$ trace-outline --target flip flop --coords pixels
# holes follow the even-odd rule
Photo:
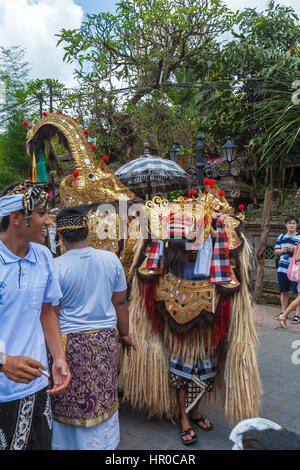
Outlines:
[[[185,445],[189,445],[196,441],[197,441],[197,437],[195,433],[193,437],[191,434],[191,431],[195,432],[194,431],[192,427],[189,427],[188,429],[180,433],[181,442]],[[182,439],[183,436],[187,436],[185,435],[189,435],[193,438],[186,440]]]
[[[191,417],[191,421],[197,424],[200,429],[204,431],[211,431],[213,428],[213,426],[211,422],[210,425],[206,425],[205,421],[206,417],[203,415],[200,416],[202,417],[194,419],[192,418]],[[207,427],[203,427],[197,423],[199,423],[202,422]]]

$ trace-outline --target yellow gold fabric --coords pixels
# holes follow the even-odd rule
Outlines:
[[[96,418],[89,419],[69,418],[60,416],[53,414],[53,419],[58,422],[65,424],[81,427],[88,428],[96,425],[107,420],[118,410],[119,406],[119,404],[117,404],[113,409]]]

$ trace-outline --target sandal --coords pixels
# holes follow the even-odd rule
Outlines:
[[[280,323],[279,328],[282,328],[287,329],[288,327],[286,326],[286,322],[287,322],[286,318],[282,317],[282,316],[281,314],[278,318],[278,319]]]
[[[294,315],[294,316],[291,322],[293,324],[299,324],[300,322],[300,316],[298,315]]]
[[[193,437],[191,434],[191,431],[195,432],[194,431],[191,426],[187,430],[180,433],[181,442],[185,445],[189,445],[196,441],[197,439],[197,437],[195,433]],[[184,440],[182,437],[188,435],[189,435],[193,438],[192,439],[188,439]]]
[[[279,313],[279,314],[275,316],[275,319],[278,321],[280,321],[279,317],[284,313],[282,312]]]
[[[205,422],[206,417],[203,415],[200,416],[202,417],[194,419],[192,418],[191,417],[191,421],[197,424],[200,429],[204,431],[211,431],[213,428],[213,426],[211,422],[208,426]],[[201,426],[199,423],[203,423],[206,427]]]

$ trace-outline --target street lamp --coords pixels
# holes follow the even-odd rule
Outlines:
[[[227,139],[227,140],[226,144],[221,147],[223,155],[226,159],[228,163],[228,173],[230,173],[231,167],[231,165],[236,155],[237,149],[238,148],[237,145],[233,144],[231,140],[231,139],[230,135]]]
[[[204,135],[200,132],[197,136],[197,143],[196,147],[198,155],[198,161],[195,165],[198,171],[198,186],[197,184],[198,189],[203,189],[203,168],[204,166],[202,158],[203,158],[204,142]]]
[[[176,163],[177,163],[178,156],[177,155],[180,150],[180,147],[178,146],[176,141],[174,141],[173,145],[168,151],[169,157],[170,155],[170,160],[171,160]]]
[[[215,178],[229,175],[231,171],[231,165],[235,158],[237,150],[237,145],[233,144],[230,137],[227,138],[226,144],[221,147],[222,152],[228,164],[228,169],[226,173],[221,173],[216,170],[215,165],[209,163],[207,164],[203,163],[204,137],[201,132],[197,137],[197,143],[196,147],[198,158],[198,162],[194,166],[186,168],[185,172],[186,171],[189,175],[191,184],[197,184],[197,188],[202,190],[204,188],[203,181],[204,177],[207,178]]]

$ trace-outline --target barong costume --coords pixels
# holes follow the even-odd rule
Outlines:
[[[60,314],[59,318],[66,354],[66,358],[72,377],[70,384],[66,390],[59,395],[52,397],[53,419],[54,419],[52,449],[101,449],[112,450],[116,448],[119,442],[117,375],[118,337],[116,329],[116,313],[111,299],[114,292],[120,292],[127,289],[126,279],[121,263],[114,253],[89,247],[78,249],[72,249],[55,259],[59,281],[63,294],[60,303]],[[72,216],[59,220],[57,230],[61,233],[87,227],[87,219],[82,215]]]
[[[39,361],[47,368],[47,357],[45,341],[40,319],[41,310],[43,302],[53,302],[60,298],[61,294],[51,253],[45,246],[34,243],[29,243],[29,251],[23,259],[13,254],[0,240],[0,338],[1,344],[5,344],[5,353],[14,356],[27,356]],[[48,379],[43,375],[37,378],[28,384],[18,383],[7,378],[5,374],[0,372],[0,449],[20,450],[25,449],[50,449],[51,443],[51,416],[50,397],[44,392],[48,386]],[[27,225],[30,225],[30,217],[35,204],[39,204],[46,208],[49,200],[46,185],[39,185],[30,181],[25,181],[16,186],[4,196],[0,198],[0,217],[4,217],[17,210],[24,210]]]
[[[261,383],[255,353],[257,338],[254,326],[254,309],[249,291],[250,247],[243,233],[243,212],[236,215],[223,196],[219,196],[219,188],[215,185],[203,194],[200,190],[197,199],[180,198],[172,202],[156,197],[146,203],[151,239],[142,239],[137,243],[135,257],[131,268],[132,284],[129,307],[130,321],[130,335],[134,343],[139,344],[137,352],[129,358],[123,357],[120,379],[123,389],[124,400],[129,401],[133,407],[151,416],[166,417],[174,421],[179,418],[179,406],[176,388],[183,386],[187,387],[186,408],[187,413],[204,393],[213,389],[213,396],[219,396],[223,405],[225,413],[232,422],[259,415],[261,396]],[[181,236],[192,242],[195,237],[199,247],[197,259],[192,272],[188,265],[183,277],[169,267],[165,270],[162,252],[169,249],[170,240]],[[209,239],[211,226],[217,231],[215,241]],[[173,232],[170,237],[170,226]]]

